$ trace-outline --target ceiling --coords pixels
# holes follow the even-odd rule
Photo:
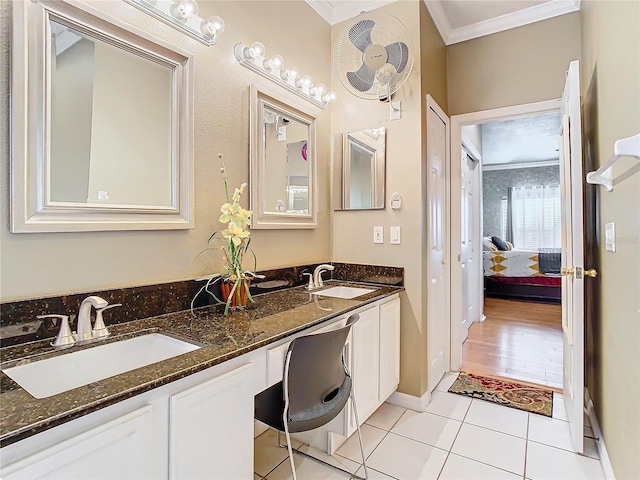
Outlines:
[[[558,138],[560,127],[561,117],[559,112],[548,113],[481,124],[482,161],[483,167],[500,165],[519,166],[535,164],[544,165],[558,164],[559,155],[558,150]]]
[[[579,10],[581,0],[423,0],[429,11],[444,41],[448,45],[521,26]],[[306,0],[331,26],[353,17],[364,11],[370,11],[393,2],[395,0]]]

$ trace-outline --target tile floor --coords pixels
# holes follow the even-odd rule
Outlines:
[[[590,428],[585,426],[585,455],[576,455],[571,450],[568,425],[562,395],[554,394],[554,414],[552,419],[446,392],[458,374],[448,374],[433,393],[432,400],[424,412],[420,413],[385,403],[361,427],[370,480],[398,479],[402,480],[421,479],[531,479],[604,479],[598,456],[597,448]],[[271,480],[292,478],[286,449],[277,448],[275,431],[270,430],[257,437],[255,443],[254,480],[266,479]],[[353,435],[331,458],[304,445],[302,450],[339,465],[351,472],[363,475],[357,435]],[[343,479],[349,476],[294,453],[297,475],[300,480],[314,479]]]

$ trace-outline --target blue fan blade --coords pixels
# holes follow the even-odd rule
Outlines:
[[[376,23],[372,20],[366,19],[358,22],[351,27],[348,34],[350,40],[354,46],[364,53],[367,47],[372,44],[370,33]]]
[[[354,72],[347,72],[346,75],[348,82],[356,89],[361,92],[364,92],[370,90],[373,84],[375,72],[369,68],[366,64],[363,64],[358,71]]]
[[[385,47],[388,55],[387,63],[391,64],[395,68],[398,73],[401,73],[405,68],[408,62],[408,48],[406,44],[402,42],[396,42]]]

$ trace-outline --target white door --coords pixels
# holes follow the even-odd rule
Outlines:
[[[446,247],[449,241],[447,233],[447,150],[449,119],[429,95],[427,101],[427,141],[426,192],[427,230],[426,234],[427,266],[427,316],[428,356],[428,390],[432,391],[449,367],[450,324],[449,309],[449,280]]]
[[[253,476],[253,418],[254,412],[252,371],[250,363],[237,368],[227,373],[181,392],[170,397],[169,437],[169,479],[247,479]]]
[[[480,300],[482,293],[482,278],[480,272],[480,252],[482,251],[480,243],[480,218],[481,214],[479,188],[480,181],[479,174],[479,161],[471,157],[463,147],[461,153],[461,183],[462,187],[460,200],[461,214],[461,223],[460,227],[461,239],[461,284],[462,288],[461,295],[462,300],[461,313],[462,317],[460,335],[460,343],[464,342],[468,336],[468,330],[472,322],[479,320],[481,311]]]
[[[582,183],[583,185],[581,139],[579,61],[572,61],[569,67],[562,102],[562,122],[559,147],[561,171],[562,265],[562,316],[563,338],[563,383],[564,397],[574,448],[577,453],[583,453],[584,360],[584,337],[583,284],[584,280],[583,255],[583,204]]]

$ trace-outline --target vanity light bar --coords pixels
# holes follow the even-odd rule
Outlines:
[[[218,16],[213,16],[205,20],[198,15],[199,7],[196,0],[123,0],[128,3],[159,20],[208,46],[212,46],[217,42],[217,38],[224,30],[224,22],[222,18]]]
[[[280,85],[289,91],[307,100],[320,108],[325,108],[326,104],[336,100],[336,94],[332,91],[328,91],[325,85],[321,83],[314,85],[312,76],[307,75],[301,76],[294,66],[286,68],[283,57],[277,55],[267,58],[265,46],[259,42],[254,42],[250,47],[242,43],[235,44],[234,53],[240,64],[267,78]]]

